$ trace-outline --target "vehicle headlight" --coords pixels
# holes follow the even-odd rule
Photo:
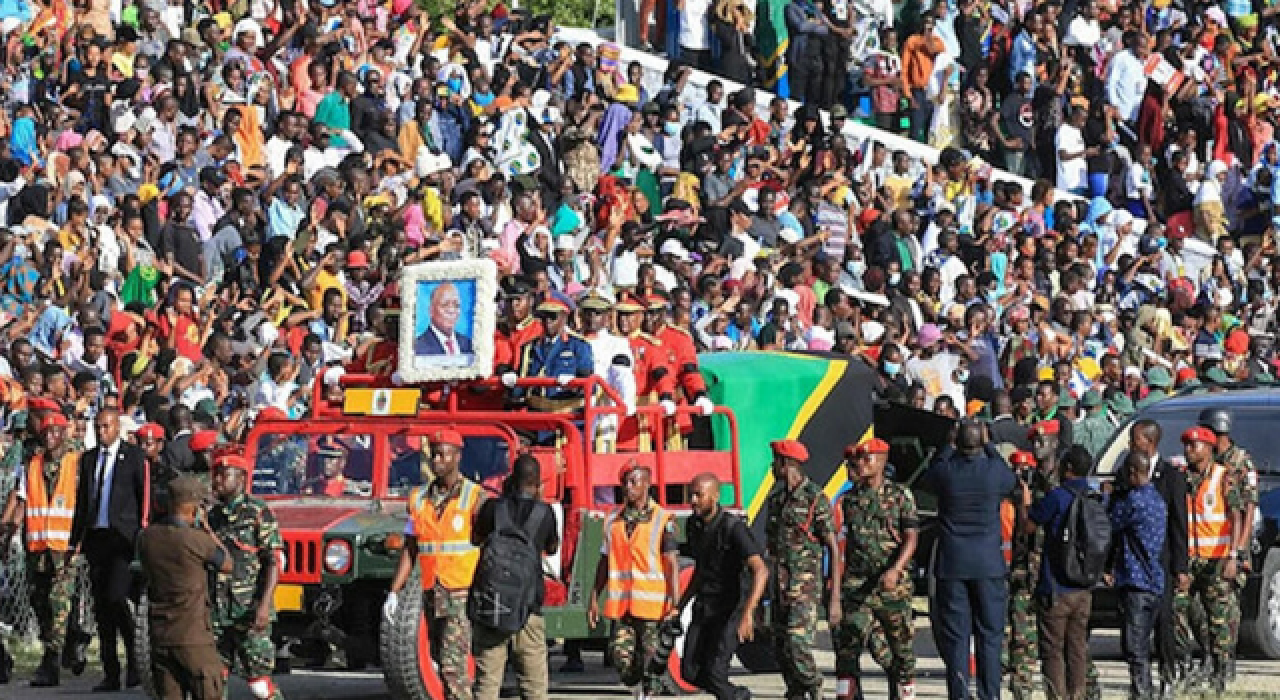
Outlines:
[[[326,545],[323,558],[325,570],[332,574],[341,575],[347,573],[351,567],[352,551],[351,545],[345,540],[336,539],[329,541]]]

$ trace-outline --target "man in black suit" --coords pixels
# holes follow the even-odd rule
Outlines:
[[[415,338],[414,349],[415,355],[459,355],[472,353],[472,345],[471,338],[456,331],[456,326],[463,310],[459,294],[455,285],[451,283],[442,283],[431,292],[429,304],[430,323],[427,329]]]
[[[947,668],[948,697],[955,699],[968,698],[970,638],[975,642],[978,699],[999,700],[1001,679],[1001,652],[1007,596],[1006,567],[1002,552],[1000,507],[1002,500],[1011,495],[1019,481],[992,445],[990,437],[981,425],[967,421],[959,426],[955,447],[946,446],[920,480],[921,487],[937,494],[939,530],[935,574],[937,587],[931,613],[940,653]]]
[[[193,432],[193,421],[190,409],[178,402],[169,409],[169,422],[172,433],[172,437],[164,447],[159,458],[160,463],[177,472],[192,472],[196,465],[195,453],[191,450],[189,442]]]
[[[1157,654],[1160,660],[1161,697],[1166,697],[1183,672],[1190,650],[1181,648],[1174,631],[1173,599],[1175,590],[1188,590],[1190,586],[1188,538],[1187,491],[1188,487],[1184,471],[1157,454],[1162,431],[1157,421],[1143,419],[1135,422],[1130,429],[1130,446],[1132,451],[1145,457],[1151,473],[1151,482],[1166,504],[1168,521],[1165,543],[1160,562],[1166,571],[1164,592],[1156,620],[1156,640]],[[1123,475],[1117,474],[1115,484],[1128,483]]]
[[[998,445],[1005,444],[1013,445],[1017,450],[1031,451],[1031,446],[1027,426],[1018,421],[1013,414],[1014,401],[1012,397],[1012,392],[1002,391],[995,392],[991,404],[993,418],[989,425],[989,430],[992,441]],[[1021,395],[1029,396],[1030,392],[1023,388],[1013,389]]]
[[[142,524],[142,508],[145,500],[147,471],[145,456],[141,449],[120,439],[120,416],[117,408],[105,407],[94,417],[98,446],[85,452],[80,461],[78,491],[70,542],[72,549],[83,553],[89,563],[91,588],[100,638],[100,654],[105,676],[103,682],[93,688],[94,692],[118,692],[121,688],[120,666],[117,654],[117,636],[125,643],[127,664],[126,687],[138,686],[139,681],[134,653],[134,625],[128,605],[131,583],[130,567],[134,554],[135,541]]]

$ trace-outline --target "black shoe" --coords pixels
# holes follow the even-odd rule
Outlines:
[[[126,671],[125,688],[133,688],[137,687],[141,684],[141,680],[139,674],[136,669],[130,669]]]
[[[106,677],[103,681],[91,688],[91,692],[96,693],[113,693],[120,692],[122,688],[120,681],[118,677]]]
[[[585,667],[584,663],[580,657],[576,658],[568,658],[559,669],[559,672],[564,673],[581,673],[585,672]]]
[[[0,647],[0,684],[6,684],[10,681],[12,670],[14,665],[14,661],[11,655],[4,649]]]
[[[30,685],[33,687],[55,687],[59,685],[59,669],[57,661],[57,655],[51,652],[46,651],[39,666],[33,675]]]

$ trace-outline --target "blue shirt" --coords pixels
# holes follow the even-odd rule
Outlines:
[[[1051,558],[1048,551],[1048,543],[1061,536],[1066,516],[1075,496],[1069,488],[1085,494],[1091,488],[1086,478],[1073,478],[1066,481],[1060,486],[1052,490],[1039,501],[1033,504],[1028,514],[1031,520],[1045,529],[1046,550],[1041,558],[1041,572],[1036,593],[1053,595],[1084,590],[1061,582],[1057,577],[1057,567],[1051,565]]]
[[[1129,492],[1126,497],[1116,500],[1111,511],[1114,538],[1118,554],[1114,572],[1116,588],[1139,590],[1160,595],[1164,589],[1166,575],[1159,559],[1164,546],[1167,524],[1167,505],[1152,483],[1148,483]]]
[[[594,360],[590,344],[576,334],[567,332],[558,337],[549,339],[544,337],[539,338],[525,345],[522,352],[520,374],[526,377],[537,377],[558,378],[566,376],[577,378],[590,377],[594,372]],[[554,399],[575,397],[581,395],[581,390],[556,388],[537,392]]]
[[[937,495],[939,530],[937,552],[936,577],[946,580],[978,580],[1004,577],[1007,572],[1002,553],[1000,507],[1002,501],[1012,493],[1017,483],[1016,477],[994,448],[988,444],[982,454],[964,455],[949,446],[943,449],[920,481],[921,487]]]

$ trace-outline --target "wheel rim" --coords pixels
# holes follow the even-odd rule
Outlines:
[[[1280,645],[1280,570],[1278,570],[1272,575],[1269,585],[1269,593],[1267,601],[1268,622],[1269,632],[1273,643]]]

